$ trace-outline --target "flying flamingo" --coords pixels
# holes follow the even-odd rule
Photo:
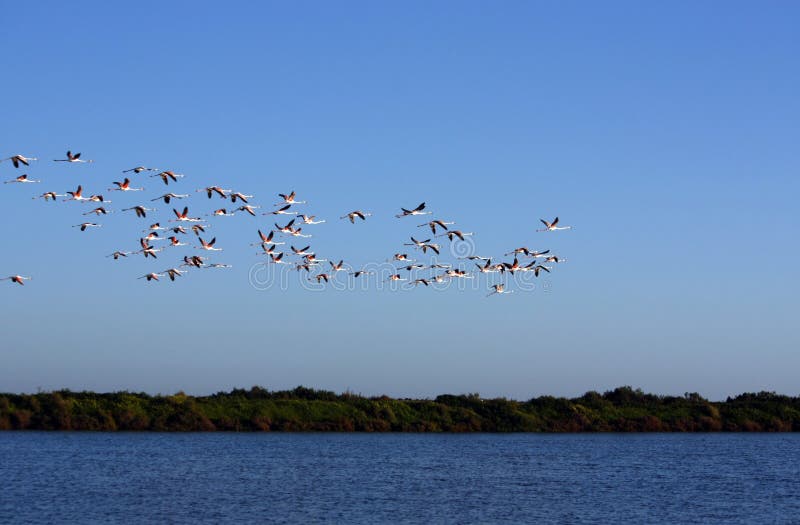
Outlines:
[[[248,203],[248,199],[253,197],[253,195],[246,195],[242,193],[238,192],[233,192],[228,196],[230,196],[231,202],[235,203],[237,199],[238,199],[245,203]]]
[[[66,156],[68,157],[65,159],[54,159],[58,162],[81,163],[91,163],[95,161],[91,160],[86,160],[80,159],[81,153],[77,153],[73,154],[71,151],[67,151]]]
[[[167,193],[150,201],[163,200],[165,204],[169,204],[171,199],[180,199],[189,197],[189,195],[181,194]]]
[[[217,194],[223,199],[226,199],[228,194],[232,192],[232,190],[227,190],[222,188],[218,186],[212,186],[196,190],[198,192],[205,192],[210,200],[215,192]]]
[[[425,207],[425,202],[423,202],[413,210],[409,210],[401,207],[402,212],[396,215],[397,218],[400,218],[408,216],[425,215],[430,214],[430,211],[426,212],[422,211]]]
[[[79,227],[81,231],[86,231],[87,228],[92,227],[101,227],[102,225],[94,223],[88,222],[87,222],[80,224],[72,226],[74,227]]]
[[[159,177],[163,181],[165,185],[168,185],[170,179],[175,182],[177,182],[177,179],[185,176],[181,174],[177,174],[172,171],[162,171],[162,172],[149,176],[152,177]]]
[[[326,222],[325,220],[315,221],[316,216],[313,216],[302,215],[298,216],[300,217],[304,224],[313,225],[320,224]]]
[[[13,275],[15,276],[11,276],[4,278],[0,279],[1,280],[8,280],[12,282],[12,283],[16,283],[20,285],[24,285],[24,281],[27,280],[31,280],[31,277],[26,277],[19,275]]]
[[[514,290],[510,291],[505,290],[505,285],[503,284],[496,284],[492,286],[493,290],[493,291],[485,296],[488,297],[497,294],[509,294],[514,292],[512,291]]]
[[[122,209],[121,211],[127,211],[134,210],[137,217],[142,218],[146,217],[148,211],[157,211],[154,209],[150,209],[140,205],[136,206]]]
[[[33,197],[34,200],[40,198],[44,199],[45,201],[52,200],[55,202],[57,197],[64,197],[67,195],[65,194],[58,194],[55,192],[46,192],[36,197]]]
[[[287,195],[283,193],[277,195],[283,199],[283,203],[274,205],[279,206],[282,204],[306,204],[306,201],[295,201],[296,193],[297,192],[293,191]]]
[[[268,235],[264,235],[259,229],[258,231],[259,236],[262,242],[258,243],[254,243],[253,245],[258,245],[258,244],[262,245],[267,244],[286,244],[282,242],[277,242],[273,240],[275,232],[271,230]]]
[[[147,274],[137,278],[140,279],[146,279],[148,282],[153,280],[158,281],[159,277],[163,277],[163,274],[159,273],[149,273]]]
[[[15,168],[19,168],[20,164],[27,166],[29,166],[29,161],[34,161],[39,159],[26,157],[22,155],[14,155],[14,156],[3,159],[0,160],[2,162],[6,160],[11,160],[11,161]]]
[[[297,212],[288,211],[292,204],[288,204],[274,211],[270,212],[263,213],[263,215],[297,215]]]
[[[135,188],[130,187],[130,182],[131,182],[129,178],[125,178],[123,182],[119,182],[115,181],[113,182],[118,188],[109,188],[108,191],[142,191],[145,189],[141,187]]]
[[[159,171],[159,169],[157,168],[150,168],[142,166],[138,166],[133,168],[121,171],[124,173],[127,173],[132,172],[136,174],[138,174],[142,172],[143,171]]]
[[[175,281],[175,278],[181,276],[187,272],[186,270],[182,271],[178,269],[174,268],[171,268],[164,271],[163,271],[161,275],[165,275],[164,274],[168,275],[171,281]]]
[[[14,183],[39,183],[42,181],[38,180],[29,179],[26,173],[13,179],[4,182],[5,184]]]
[[[170,246],[186,246],[189,244],[181,242],[176,236],[171,236],[167,238],[170,242]]]
[[[456,237],[462,241],[465,241],[464,236],[471,236],[474,234],[471,232],[463,232],[459,230],[452,230],[445,233],[436,236],[439,237],[446,236],[451,242]]]
[[[571,226],[557,227],[559,220],[557,216],[552,222],[548,222],[543,219],[539,220],[545,225],[545,229],[536,230],[537,232],[552,231],[563,230],[567,230],[572,228]]]
[[[252,216],[256,216],[254,209],[260,208],[260,206],[254,206],[247,204],[249,205],[244,205],[237,208],[236,211],[244,211],[248,213]]]
[[[201,244],[202,245],[198,248],[203,250],[212,251],[222,251],[222,249],[220,248],[215,248],[214,245],[216,241],[216,240],[215,236],[210,242],[206,242],[200,237],[198,237],[199,240]]]
[[[363,212],[359,210],[355,210],[339,218],[344,220],[345,218],[349,219],[351,223],[355,223],[355,218],[359,218],[365,221],[367,216],[371,216],[372,214],[367,212]]]
[[[232,216],[235,214],[233,213],[228,213],[225,208],[221,208],[221,209],[216,210],[211,214],[214,216]]]
[[[455,224],[455,222],[446,222],[439,220],[435,220],[416,226],[418,227],[423,227],[428,226],[431,230],[434,235],[437,233],[436,228],[438,227],[444,230],[448,230],[447,226]]]
[[[105,215],[113,212],[110,212],[103,207],[99,207],[84,213],[81,215],[87,215],[94,214],[99,216],[100,214]]]
[[[176,221],[187,222],[202,222],[202,219],[198,218],[192,218],[188,217],[188,207],[184,207],[182,213],[177,211],[175,208],[173,211],[176,216]]]
[[[116,251],[111,254],[110,254],[105,257],[113,257],[114,260],[118,260],[121,257],[126,257],[134,252],[120,251]]]

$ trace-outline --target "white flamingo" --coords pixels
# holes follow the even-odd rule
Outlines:
[[[165,204],[169,204],[172,199],[180,199],[189,197],[189,195],[183,194],[167,193],[150,201],[163,200]]]
[[[214,245],[216,241],[216,240],[215,236],[210,242],[205,242],[202,238],[198,236],[199,242],[200,240],[201,246],[197,249],[202,249],[208,251],[222,251],[222,249],[220,248],[215,248]]]
[[[401,213],[396,215],[397,218],[400,218],[408,216],[426,215],[432,213],[429,211],[427,212],[423,211],[427,203],[423,202],[412,210],[409,210],[401,207]]]
[[[85,160],[80,158],[81,153],[77,153],[73,154],[71,151],[66,152],[67,159],[55,159],[54,161],[58,162],[81,163],[91,163],[95,161],[91,160]]]
[[[64,197],[67,195],[65,194],[58,194],[55,192],[46,192],[36,197],[31,198],[33,199],[33,200],[41,198],[45,200],[46,201],[51,200],[55,202],[58,196],[59,197]]]
[[[363,212],[359,210],[355,210],[345,215],[340,217],[340,219],[349,219],[351,223],[355,223],[355,218],[359,218],[363,221],[365,221],[367,217],[373,214],[368,212]]]
[[[178,178],[182,178],[185,176],[182,174],[178,174],[168,170],[169,171],[163,171],[157,174],[152,175],[149,177],[159,177],[163,181],[165,185],[169,185],[169,180],[176,182]]]
[[[114,188],[109,188],[108,191],[142,191],[145,189],[141,187],[137,188],[133,188],[129,186],[131,182],[129,178],[125,178],[124,181],[120,182],[115,181],[112,183],[118,187]]]
[[[567,226],[559,227],[557,225],[559,221],[558,216],[552,222],[548,222],[543,219],[539,220],[545,225],[545,229],[535,230],[538,232],[551,231],[564,230],[568,230],[572,228],[571,226]]]
[[[103,225],[95,223],[87,222],[86,222],[77,225],[73,225],[73,227],[79,227],[81,231],[86,231],[87,228],[94,227],[100,227]]]
[[[5,184],[14,183],[39,183],[42,181],[38,180],[29,179],[26,173],[13,179],[4,182]]]
[[[18,154],[4,159],[0,159],[0,162],[7,160],[11,161],[15,168],[19,168],[20,164],[27,166],[29,166],[29,162],[39,160],[36,158],[31,157],[27,157]]]

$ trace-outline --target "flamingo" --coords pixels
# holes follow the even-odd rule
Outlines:
[[[429,269],[447,269],[451,268],[451,265],[449,264],[435,263],[437,264],[432,264],[427,267]]]
[[[277,210],[269,212],[264,213],[263,215],[297,215],[297,212],[294,212],[288,211],[291,206],[292,205],[288,204]]]
[[[348,275],[354,276],[352,277],[357,278],[360,276],[365,275],[371,275],[375,273],[374,271],[366,270],[362,269],[354,272],[352,272]]]
[[[78,185],[78,189],[74,191],[68,191],[67,194],[71,197],[68,199],[64,199],[64,201],[86,201],[90,200],[90,197],[83,197],[83,187]]]
[[[275,232],[271,230],[268,235],[264,235],[259,229],[258,232],[261,242],[259,243],[254,243],[253,246],[258,244],[262,245],[267,244],[286,244],[282,242],[277,242],[273,240]]]
[[[438,255],[440,254],[440,246],[437,244],[430,243],[426,243],[421,246],[423,253],[427,253],[428,248],[429,249],[433,251]]]
[[[168,275],[171,281],[175,281],[175,278],[181,276],[185,273],[187,273],[186,269],[183,271],[175,268],[171,268],[162,272],[162,276],[164,274]]]
[[[12,179],[4,182],[4,184],[15,183],[39,183],[42,181],[38,180],[29,179],[27,174],[24,174]]]
[[[474,276],[469,275],[466,271],[459,269],[446,270],[444,276],[451,278],[473,278]]]
[[[92,195],[86,199],[84,200],[91,202],[98,202],[111,203],[111,201],[107,200],[106,201],[102,195]]]
[[[253,197],[253,195],[246,195],[242,193],[238,192],[233,192],[228,196],[230,196],[231,202],[235,203],[237,199],[238,199],[245,203],[248,203],[248,199]]]
[[[149,273],[147,274],[137,278],[140,279],[145,279],[149,282],[153,280],[158,281],[159,277],[163,277],[163,274],[159,273]]]
[[[431,241],[431,239],[428,239],[421,241],[416,240],[413,236],[410,238],[412,242],[413,243],[404,243],[405,246],[414,246],[418,248],[420,248],[426,244],[427,243]]]
[[[165,204],[169,204],[172,199],[180,199],[189,197],[189,195],[181,194],[167,193],[159,197],[150,200],[152,201],[163,200]]]
[[[299,216],[303,222],[304,224],[313,225],[320,224],[326,222],[325,220],[315,221],[316,216],[308,216],[303,214]]]
[[[414,262],[414,260],[408,258],[408,254],[404,254],[398,253],[393,255],[393,259],[397,261],[401,261]]]
[[[502,264],[494,265],[491,264],[491,259],[489,259],[484,266],[482,266],[476,263],[475,265],[480,273],[495,273],[499,271],[502,271],[506,268]]]
[[[142,166],[138,166],[133,168],[121,171],[124,173],[127,173],[132,172],[136,174],[138,174],[144,171],[159,171],[159,169],[157,168],[150,168]]]
[[[216,241],[216,240],[215,236],[210,242],[205,242],[202,238],[198,236],[199,242],[200,240],[201,246],[198,248],[209,251],[222,251],[222,249],[220,248],[215,248],[214,245]]]
[[[416,226],[418,227],[423,227],[428,226],[431,230],[434,235],[436,234],[436,228],[439,227],[444,230],[448,230],[447,226],[455,224],[455,222],[446,222],[439,220],[435,220]]]
[[[203,267],[204,265],[205,258],[197,255],[191,257],[185,256],[183,257],[184,263],[180,266],[191,266],[199,268]]]
[[[293,246],[289,246],[295,255],[299,256],[303,256],[313,254],[313,252],[308,252],[310,245],[303,248],[298,249]]]
[[[175,209],[172,209],[176,217],[175,221],[184,222],[202,222],[202,218],[192,218],[188,217],[188,207],[184,207],[183,211],[179,212]]]
[[[517,258],[515,257],[513,261],[513,263],[502,263],[506,270],[507,271],[511,273],[513,275],[516,271],[520,270],[521,267]]]
[[[233,213],[228,213],[225,208],[220,208],[222,209],[215,210],[212,215],[215,216],[232,216],[235,214]]]
[[[89,222],[85,222],[77,225],[72,226],[75,227],[79,227],[81,231],[86,231],[87,228],[92,227],[100,227],[103,225]]]
[[[140,205],[132,207],[123,209],[120,211],[127,211],[134,210],[137,217],[142,218],[146,217],[148,211],[157,211],[154,209],[150,209]]]
[[[286,225],[282,227],[275,223],[276,230],[282,233],[290,234],[294,231],[292,228],[293,223],[294,225],[295,219],[290,220]]]
[[[426,286],[426,287],[429,286],[429,282],[428,280],[423,278],[419,278],[419,279],[414,280],[412,284],[414,284],[415,286],[419,286],[417,285],[422,284]]]
[[[108,191],[142,191],[145,189],[141,187],[135,188],[130,187],[130,182],[131,182],[129,178],[125,178],[123,182],[116,182],[118,181],[113,182],[118,188],[109,188]]]
[[[304,260],[309,264],[314,265],[316,265],[322,262],[327,262],[327,259],[318,259],[314,253],[311,253],[304,256]]]
[[[98,207],[90,211],[84,213],[81,215],[87,215],[94,214],[99,216],[100,214],[105,215],[113,212],[110,212],[103,207]]]
[[[410,272],[416,269],[421,269],[425,267],[424,265],[420,264],[411,264],[404,267],[400,267],[396,269],[399,270],[403,270],[403,269]]]
[[[339,218],[344,220],[345,218],[349,219],[351,223],[355,223],[355,218],[359,218],[365,221],[367,216],[371,216],[372,214],[368,212],[363,212],[359,210],[355,210]]]
[[[409,279],[402,278],[400,274],[393,274],[392,276],[391,274],[387,280],[388,281],[393,281],[391,282],[400,281],[405,281]]]
[[[134,252],[120,251],[116,251],[111,254],[110,254],[105,257],[113,257],[114,260],[118,260],[121,257],[127,257]]]
[[[323,280],[327,283],[331,277],[327,274],[326,273],[322,273],[317,275],[312,279],[316,279],[317,283],[319,283]],[[312,280],[311,278],[308,280]]]
[[[295,270],[299,271],[304,270],[309,274],[310,274],[311,267],[312,265],[311,264],[307,263],[299,263],[295,265]]]
[[[344,271],[344,262],[345,261],[341,260],[336,264],[332,263],[334,262],[329,261],[329,263],[331,267],[331,272],[334,274],[340,271]]]
[[[73,154],[71,151],[66,152],[67,159],[55,159],[54,161],[60,162],[79,163],[91,163],[95,161],[91,160],[86,160],[80,159],[81,153],[77,153]]]
[[[220,263],[211,263],[204,266],[206,268],[211,269],[228,268],[232,268],[232,265],[228,264]]]
[[[198,237],[200,233],[201,232],[205,233],[206,229],[206,228],[210,228],[210,225],[198,224],[194,224],[191,228],[194,234],[195,233]]]
[[[431,213],[430,211],[426,212],[422,211],[426,206],[425,202],[423,202],[413,210],[409,210],[401,207],[402,212],[396,215],[397,218],[401,218],[407,216],[426,215]]]
[[[227,190],[222,188],[218,186],[211,186],[196,190],[198,192],[205,192],[210,200],[215,192],[217,194],[223,199],[226,199],[228,194],[232,192],[232,190]]]
[[[558,256],[552,255],[546,258],[545,257],[544,262],[549,263],[562,263],[566,262],[566,259],[560,258]]]
[[[311,236],[313,235],[308,235],[302,234],[302,228],[299,228],[292,230],[289,234],[294,237],[307,238],[313,237]]]
[[[292,264],[287,261],[283,260],[284,253],[283,252],[279,252],[276,254],[272,253],[271,255],[270,253],[271,262],[275,264]]]
[[[146,259],[149,255],[150,257],[157,258],[156,253],[162,250],[161,248],[157,249],[150,246],[146,238],[140,238],[140,244],[142,249],[135,253],[142,253]]]
[[[181,226],[177,226],[169,228],[169,232],[170,231],[175,234],[187,234],[187,231]]]
[[[168,185],[170,179],[176,183],[178,178],[182,178],[185,176],[181,174],[177,174],[172,171],[162,171],[162,172],[149,176],[152,177],[159,177],[163,181],[165,185]]]
[[[189,244],[181,242],[176,236],[171,236],[167,238],[170,242],[170,246],[186,246]]]
[[[276,204],[276,206],[280,206],[282,204],[306,204],[306,201],[295,201],[296,193],[297,192],[293,191],[287,195],[282,193],[277,195],[283,199],[283,203],[279,204]]]
[[[539,220],[545,225],[545,229],[536,230],[537,232],[552,231],[563,230],[567,230],[572,228],[571,226],[557,227],[559,220],[557,216],[552,222],[548,222],[543,219]]]
[[[159,237],[159,236],[157,232],[153,231],[150,232],[143,238],[147,241],[157,241],[164,240]]]
[[[459,230],[452,230],[445,233],[435,236],[439,237],[446,236],[451,242],[456,237],[462,241],[465,241],[464,236],[471,236],[474,234],[471,232],[463,232]]]
[[[57,197],[64,197],[67,195],[65,194],[58,194],[55,192],[46,192],[36,197],[33,197],[34,200],[40,198],[44,199],[45,201],[52,200],[55,202]]]
[[[160,226],[160,223],[155,223],[151,225],[150,225],[148,229],[143,231],[166,231],[166,228]]]
[[[7,160],[11,160],[11,161],[15,168],[19,168],[20,164],[27,166],[29,166],[29,162],[38,160],[37,158],[27,157],[18,154],[4,159],[1,159],[0,162]]]
[[[471,255],[464,257],[460,257],[460,259],[473,260],[480,260],[484,261],[492,259],[490,257],[486,257],[475,255]]]
[[[496,284],[492,286],[493,290],[491,293],[487,294],[486,298],[487,297],[497,294],[509,294],[514,292],[512,291],[514,290],[510,291],[505,290],[505,285],[503,284]]]
[[[25,277],[20,275],[15,275],[0,279],[1,280],[8,280],[12,282],[12,283],[16,283],[20,285],[24,285],[24,281],[26,280],[30,280],[33,278],[29,277]]]
[[[244,205],[239,207],[238,207],[236,211],[244,211],[248,213],[252,216],[256,216],[254,209],[260,208],[260,206]]]
[[[263,248],[264,255],[269,255],[274,254],[276,249],[276,245],[274,244],[261,244],[262,250]]]

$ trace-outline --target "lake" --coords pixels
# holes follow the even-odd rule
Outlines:
[[[424,523],[800,523],[800,434],[791,434],[313,434],[0,432],[0,523],[170,522],[175,523],[261,522]]]

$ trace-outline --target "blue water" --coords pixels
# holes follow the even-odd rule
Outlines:
[[[446,435],[392,434],[177,434],[0,432],[0,523],[151,522],[196,523],[240,522],[453,523],[800,523],[800,435],[736,434]]]

